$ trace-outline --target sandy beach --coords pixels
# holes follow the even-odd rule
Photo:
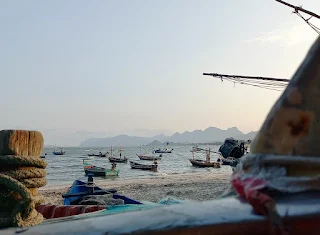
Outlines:
[[[164,197],[171,196],[180,199],[200,200],[201,201],[214,199],[221,195],[228,186],[230,181],[230,177],[231,173],[194,173],[190,174],[180,174],[163,176],[149,179],[126,179],[119,181],[100,180],[95,182],[99,187],[106,188],[114,188],[118,190],[118,192],[122,194],[138,200],[156,202]],[[46,200],[46,203],[57,204],[55,205],[63,204],[62,194],[65,193],[70,185],[56,186],[46,187],[39,190],[41,194],[45,196]]]

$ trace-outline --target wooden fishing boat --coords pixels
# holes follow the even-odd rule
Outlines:
[[[46,158],[47,154],[46,152],[45,155],[41,155],[40,158]]]
[[[208,167],[219,168],[221,167],[219,162],[206,162],[205,160],[195,159],[189,159],[189,160],[193,166],[200,167]]]
[[[140,202],[125,196],[118,194],[116,194],[117,190],[115,189],[105,189],[105,190],[99,187],[94,184],[94,185],[89,184],[90,175],[87,183],[79,180],[75,180],[72,185],[68,190],[66,194],[62,195],[64,199],[64,205],[76,205],[79,200],[85,196],[95,195],[99,195],[112,194],[112,198],[115,199],[120,199],[124,200],[124,204],[143,204]]]
[[[65,154],[65,150],[64,152],[62,148],[59,150],[55,150],[53,151],[53,155],[64,155]]]
[[[113,167],[110,169],[108,169],[89,164],[83,160],[83,167],[86,175],[90,174],[90,173],[94,175],[95,176],[118,176],[119,174],[120,169],[115,169],[117,168]]]
[[[222,162],[222,165],[232,165],[235,161],[235,159],[230,157],[228,158],[224,158],[222,157],[217,160]]]
[[[210,155],[211,151],[209,147],[209,149],[205,149],[197,147],[193,147],[191,151],[192,153],[192,159],[189,159],[190,162],[193,166],[198,167],[207,167],[220,168],[221,166],[220,162],[211,162],[210,159]],[[198,152],[205,152],[206,156],[206,160],[198,159],[195,158],[195,153],[197,153]]]
[[[162,149],[160,148],[156,150],[153,150],[153,153],[160,153],[158,154],[167,153],[172,153],[173,149],[168,149],[168,147],[169,143],[167,143],[165,148]]]
[[[109,159],[110,162],[115,163],[127,163],[128,159],[128,158],[124,156],[125,157],[122,157],[122,153],[123,151],[120,147],[119,153],[120,151],[119,157],[117,157],[113,156],[113,149],[111,145],[111,153],[108,159]]]
[[[155,153],[172,153],[172,150],[164,149],[158,149],[153,151]]]
[[[132,169],[136,169],[145,170],[157,171],[157,169],[158,165],[156,164],[151,164],[147,165],[131,161],[130,160],[130,165]]]
[[[90,153],[86,154],[90,157],[106,157],[108,153],[107,151],[104,155],[102,152],[97,153],[99,154]]]
[[[121,163],[127,163],[128,159],[127,157],[120,158],[116,157],[109,156],[111,157],[108,158],[110,162]]]
[[[163,155],[156,156],[152,156],[144,155],[136,154],[140,159],[141,160],[147,160],[152,161],[157,160],[161,160],[162,156]]]

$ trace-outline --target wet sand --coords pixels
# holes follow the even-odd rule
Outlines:
[[[95,183],[102,188],[113,188],[117,189],[119,193],[138,200],[156,202],[163,198],[170,196],[180,199],[198,200],[201,201],[214,199],[220,196],[229,185],[231,173],[194,173],[190,174],[182,174],[163,176],[155,178],[143,179],[130,179],[118,181],[114,181],[100,180]],[[40,189],[40,193],[46,197],[46,203],[61,205],[64,203],[61,195],[65,193],[70,185],[62,185],[60,186],[53,186]]]

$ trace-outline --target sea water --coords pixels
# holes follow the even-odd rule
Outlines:
[[[114,180],[131,179],[146,178],[159,177],[167,175],[204,172],[213,174],[217,173],[230,172],[232,171],[230,166],[223,166],[220,168],[198,168],[192,166],[188,159],[193,157],[190,151],[192,149],[192,145],[170,145],[169,149],[173,149],[172,154],[162,154],[162,159],[158,161],[158,171],[156,172],[131,169],[129,161],[134,161],[146,164],[151,164],[154,162],[150,161],[140,160],[136,154],[141,152],[139,147],[123,147],[121,152],[122,156],[128,157],[128,163],[117,163],[117,166],[120,170],[119,176],[97,177],[97,179]],[[87,154],[92,153],[98,154],[100,150],[103,154],[108,151],[110,152],[110,148],[91,148],[87,152],[88,148],[76,147],[69,147],[64,148],[65,154],[61,156],[52,154],[54,148],[44,148],[43,153],[47,153],[45,160],[47,161],[48,165],[46,169],[47,173],[47,186],[71,184],[75,179],[86,180],[86,178],[83,168],[83,159],[87,159],[88,163],[102,167],[111,168],[111,164],[107,157],[92,157],[88,158]],[[161,154],[152,154],[153,147],[147,146],[142,148],[142,154],[158,156]],[[217,152],[219,147],[218,145],[199,145],[199,147],[206,148],[210,147],[211,150]],[[219,155],[215,153],[211,153],[211,160],[216,161]],[[119,156],[119,148],[113,148],[113,156]],[[198,153],[196,157],[205,160],[205,154],[200,154]]]

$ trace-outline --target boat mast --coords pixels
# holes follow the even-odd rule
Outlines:
[[[212,73],[203,73],[203,75],[208,76],[216,77],[221,79],[222,80],[220,81],[227,80],[231,82],[237,83],[254,86],[256,87],[263,88],[271,90],[275,90],[279,91],[287,86],[290,80],[288,79],[279,78],[267,77],[253,76],[233,75],[224,74]]]
[[[299,6],[296,6],[281,0],[274,0],[282,4],[294,9],[293,13],[297,15],[301,18],[316,32],[320,35],[320,28],[319,28],[311,23],[309,20],[313,17],[320,19],[320,17],[319,15],[308,10],[306,10]],[[302,12],[310,16],[308,19],[305,18],[299,13]]]
[[[267,89],[280,91],[281,90],[286,87],[290,80],[288,79],[266,77],[249,76],[233,75],[213,73],[203,73],[203,75],[215,77],[221,79],[221,81],[226,80],[236,83],[244,84]],[[274,0],[277,2],[294,9],[293,13],[294,13],[304,20],[308,25],[320,35],[320,28],[319,28],[311,23],[310,20],[313,17],[319,19],[320,19],[320,16],[317,14],[308,10],[301,8],[303,7],[293,5],[284,1],[280,0]],[[301,15],[300,12],[304,13],[310,16],[308,19]]]

